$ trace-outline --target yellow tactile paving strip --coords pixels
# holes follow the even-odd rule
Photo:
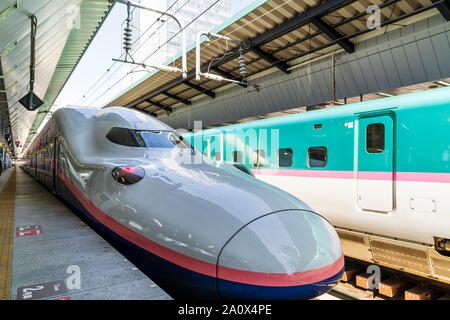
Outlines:
[[[10,298],[11,279],[12,259],[13,235],[14,219],[14,208],[16,177],[16,168],[12,168],[14,170],[11,174],[8,181],[0,195],[0,300],[9,300]]]

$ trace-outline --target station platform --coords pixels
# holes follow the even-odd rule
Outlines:
[[[172,298],[167,294],[79,218],[41,185],[19,168],[13,167],[0,175],[0,300],[33,300],[37,299],[54,300],[168,300]]]

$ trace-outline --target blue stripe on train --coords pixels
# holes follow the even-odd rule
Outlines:
[[[273,300],[277,299],[281,300],[310,299],[316,297],[325,293],[334,287],[340,280],[344,271],[344,267],[340,272],[329,278],[312,284],[288,287],[274,287],[262,286],[239,283],[222,279],[218,279],[218,287],[220,296],[224,299],[231,300],[239,300],[243,299],[256,300]]]

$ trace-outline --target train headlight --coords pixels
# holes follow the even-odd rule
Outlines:
[[[145,170],[140,167],[127,167],[123,166],[125,167],[117,167],[112,170],[112,175],[115,180],[119,183],[126,185],[129,185],[134,184],[138,182],[144,178],[145,174]]]

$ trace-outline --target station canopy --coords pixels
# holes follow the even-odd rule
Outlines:
[[[241,41],[249,80],[264,74],[279,70],[287,74],[293,69],[318,57],[344,51],[350,53],[354,52],[355,43],[373,37],[436,14],[441,14],[448,20],[450,19],[449,0],[331,0],[327,1],[311,0],[260,0],[253,3],[211,31]],[[195,80],[195,43],[188,47],[187,59],[188,75],[185,79],[180,74],[164,71],[153,71],[107,103],[102,107],[121,106],[138,109],[156,116],[162,113],[189,106],[196,99],[207,97],[214,99],[216,93],[238,84],[232,84],[222,81],[210,80],[203,78],[199,81]],[[236,80],[241,79],[239,60],[239,45],[228,42],[228,54],[224,55],[223,46],[211,45],[216,40],[212,38],[209,44],[203,39],[201,50],[201,70]],[[380,9],[379,28],[374,29],[366,22],[373,12],[367,9],[373,5]],[[164,63],[181,68],[181,54]]]
[[[84,53],[100,26],[111,9],[111,3],[107,0],[1,0],[0,5],[0,95],[1,127],[0,142],[18,155],[24,146],[29,142]],[[35,70],[34,93],[45,103],[35,111],[28,111],[19,103],[20,99],[28,93],[30,78],[30,70],[31,18],[34,14],[37,24],[35,40]]]

